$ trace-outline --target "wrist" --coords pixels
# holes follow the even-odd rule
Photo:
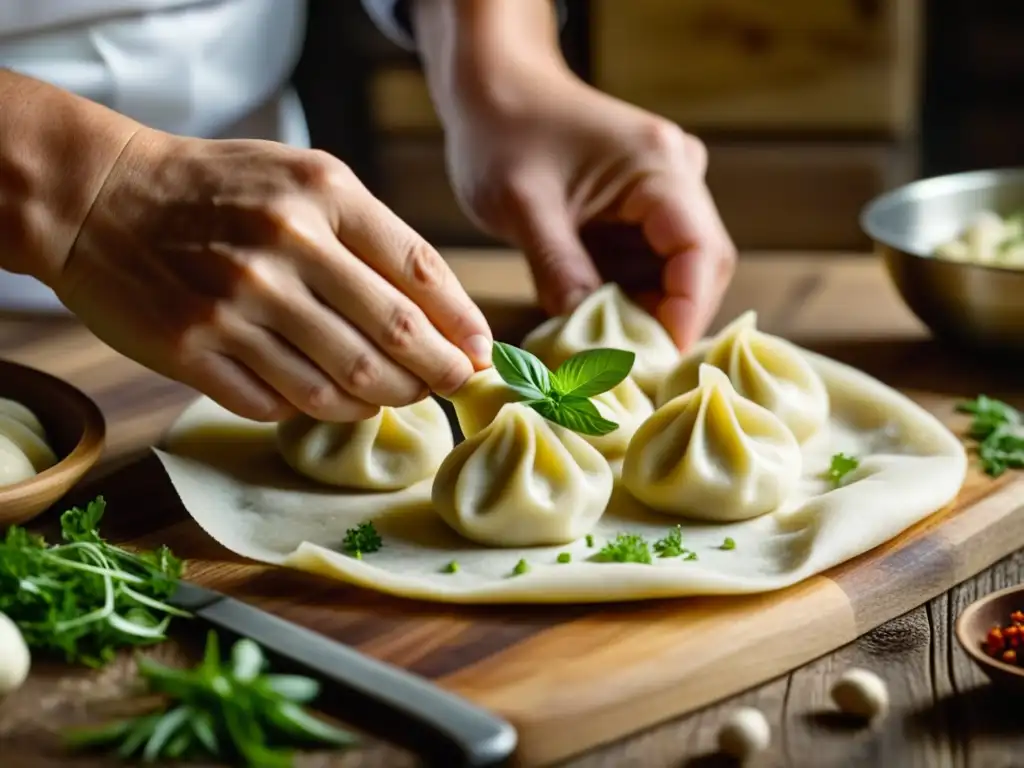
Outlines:
[[[528,109],[538,94],[538,84],[574,78],[560,50],[555,3],[549,0],[413,0],[411,15],[430,91],[440,118],[446,128],[454,121],[473,114],[510,118]]]
[[[7,270],[33,276],[52,288],[103,183],[123,150],[142,125],[113,111],[49,85],[10,73],[0,73],[0,104],[10,107],[0,111],[0,164],[5,168],[0,178],[0,216],[10,224],[0,229],[0,265]]]

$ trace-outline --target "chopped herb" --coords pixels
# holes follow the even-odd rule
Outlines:
[[[447,573],[454,573],[458,572],[460,567],[457,561],[453,560],[446,565],[444,571]]]
[[[619,533],[615,539],[604,546],[597,555],[599,559],[611,562],[634,562],[646,564],[652,564],[652,559],[648,543],[642,536],[635,534]]]
[[[980,394],[976,399],[958,403],[957,410],[974,415],[969,430],[969,436],[977,442],[977,451],[983,470],[992,477],[997,477],[1003,474],[1007,469],[1024,467],[1024,432],[1021,413],[1007,403]]]
[[[698,556],[697,552],[693,551],[689,551],[683,559],[689,561],[693,561],[698,560]]]
[[[525,559],[521,559],[516,565],[513,570],[513,575],[521,575],[526,573],[530,570],[529,565]]]
[[[591,534],[587,534],[586,537],[586,545],[591,548],[594,547],[594,536]]]
[[[837,453],[831,457],[830,466],[826,473],[826,477],[836,488],[840,485],[843,478],[850,472],[856,469],[859,465],[859,460],[855,457],[842,453]]]
[[[172,618],[191,615],[166,603],[177,589],[183,563],[166,547],[133,553],[104,541],[97,529],[105,511],[105,500],[101,495],[82,508],[75,507],[64,512],[60,519],[62,543],[53,545],[17,526],[11,526],[0,540],[0,609],[17,625],[33,654],[62,657],[66,662],[99,667],[113,660],[119,648],[149,645],[163,641]]]
[[[571,562],[571,554],[567,552],[562,552],[557,557],[557,562],[563,564]]]
[[[383,544],[380,536],[372,522],[367,521],[347,530],[342,545],[344,550],[353,554],[357,559],[361,559],[362,553],[370,553],[380,550]]]
[[[723,542],[720,548],[723,550],[732,550],[736,548],[736,544],[733,538],[730,537],[726,537]]]
[[[239,640],[232,648],[230,663],[220,660],[216,633],[208,632],[204,659],[195,669],[187,670],[168,667],[146,658],[139,659],[139,674],[150,693],[163,695],[163,708],[126,720],[94,728],[75,729],[64,733],[65,746],[75,750],[96,749],[114,750],[121,760],[135,758],[144,763],[184,760],[191,762],[212,760],[267,768],[292,765],[292,745],[346,747],[355,741],[349,734],[308,713],[302,706],[318,697],[320,686],[316,680],[301,676],[265,674],[265,659],[259,646],[249,639]]]
[[[682,556],[686,551],[682,546],[682,540],[681,527],[676,524],[664,538],[658,540],[654,543],[653,548],[660,558]]]

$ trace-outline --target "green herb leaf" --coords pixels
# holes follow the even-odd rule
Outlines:
[[[608,562],[634,562],[646,564],[652,564],[652,558],[648,543],[643,537],[637,534],[619,533],[614,540],[605,545],[599,552],[596,557],[600,560]]]
[[[656,541],[653,546],[654,551],[658,554],[659,558],[682,556],[686,551],[682,545],[682,540],[681,527],[676,524],[665,537]]]
[[[551,384],[555,391],[564,396],[591,397],[610,390],[622,382],[629,374],[635,361],[635,352],[616,349],[599,348],[582,351],[565,360],[551,375]]]
[[[513,570],[513,575],[521,575],[527,573],[529,570],[529,565],[525,559],[520,559],[516,565]]]
[[[1021,413],[1010,404],[982,395],[972,400],[957,403],[957,411],[973,414],[973,419],[968,432],[970,437],[978,442],[977,451],[983,470],[992,477],[998,477],[1009,469],[1018,469],[1024,467],[1024,430]]]
[[[571,562],[571,554],[568,552],[561,552],[557,557],[557,562],[563,564]]]
[[[829,469],[826,472],[826,477],[834,486],[838,487],[845,476],[859,466],[859,460],[855,457],[841,453],[837,453],[831,457]]]
[[[602,417],[593,402],[586,398],[573,396],[565,396],[558,402],[551,400],[546,400],[531,402],[530,406],[547,419],[571,430],[581,434],[593,436],[600,436],[608,434],[618,428],[618,424]]]
[[[733,538],[729,537],[726,537],[723,542],[720,548],[724,550],[732,550],[736,548],[736,544]]]
[[[102,495],[85,506],[68,509],[60,517],[62,543],[50,546],[42,537],[30,534],[19,526],[11,526],[0,540],[0,610],[16,623],[33,655],[62,657],[66,662],[98,667],[110,662],[120,648],[144,646],[163,641],[172,618],[191,615],[166,602],[176,591],[183,564],[166,548],[135,552],[107,543],[97,530],[106,508]]]
[[[587,548],[591,548],[594,547],[594,536],[591,534],[587,534],[585,538]]]
[[[529,401],[546,398],[552,390],[550,373],[545,365],[533,354],[511,345],[495,341],[492,348],[492,364],[507,385]]]
[[[684,557],[683,559],[689,561],[693,561],[698,560],[698,556],[697,552],[693,551],[689,551]]]
[[[444,571],[447,573],[455,573],[459,571],[459,564],[457,561],[453,560],[446,565]]]
[[[353,553],[358,558],[364,553],[371,553],[379,550],[383,545],[382,539],[371,521],[367,521],[345,531],[342,547],[346,552]]]

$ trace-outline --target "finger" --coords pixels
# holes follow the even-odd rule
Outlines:
[[[239,296],[241,313],[254,324],[271,329],[308,358],[340,388],[355,399],[373,405],[400,407],[420,400],[427,395],[427,388],[423,381],[389,359],[341,316],[319,301],[298,276],[276,271],[265,279],[258,269],[252,269],[244,295]]]
[[[587,296],[602,285],[602,279],[582,241],[572,216],[564,204],[551,201],[558,199],[553,195],[542,195],[522,201],[512,217],[515,242],[523,251],[530,265],[541,306],[551,315],[562,315],[571,312]]]
[[[231,412],[243,418],[261,422],[280,421],[293,415],[297,411],[285,398],[261,381],[259,377],[242,365],[214,351],[205,351],[191,361],[187,367],[174,377],[182,382],[203,393]]]
[[[474,372],[475,368],[469,357],[443,335],[415,303],[340,243],[332,234],[318,239],[318,248],[308,253],[302,267],[306,283],[324,303],[351,323],[380,350],[440,395],[449,395],[458,390]]]
[[[270,331],[250,322],[237,313],[226,311],[218,319],[218,327],[221,331],[219,343],[225,354],[245,365],[297,409],[316,419],[341,422],[356,421],[372,417],[379,409],[375,406],[359,400],[342,391],[321,371],[304,356]]]
[[[709,268],[710,260],[704,252],[696,249],[689,249],[673,257],[666,263],[664,271],[665,294],[657,309],[657,317],[670,333],[679,348],[685,350],[698,340],[703,333],[708,319],[708,307],[714,303],[714,270]]]
[[[467,354],[478,369],[490,365],[492,332],[481,310],[471,299],[449,266],[436,250],[378,199],[366,192],[348,197],[339,222],[345,246],[421,309],[429,320],[446,339]]]

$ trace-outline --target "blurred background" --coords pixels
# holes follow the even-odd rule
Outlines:
[[[914,178],[974,168],[1024,164],[1024,3],[1019,0],[571,0],[562,44],[574,71],[602,90],[670,118],[705,141],[710,151],[709,185],[740,249],[864,250],[870,247],[856,220],[862,205],[879,192]],[[307,111],[314,143],[347,161],[381,199],[438,247],[491,245],[460,212],[445,179],[442,135],[415,57],[391,44],[370,22],[359,3],[311,0],[307,47],[295,79]]]

